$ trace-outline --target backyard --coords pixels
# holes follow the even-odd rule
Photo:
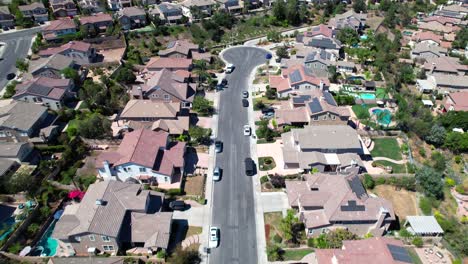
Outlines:
[[[391,202],[393,205],[395,212],[398,216],[400,220],[405,219],[409,215],[418,215],[418,205],[416,196],[416,192],[412,192],[402,189],[396,190],[394,186],[388,185],[377,185],[373,190],[374,193],[380,197],[384,198]]]
[[[395,160],[401,160],[402,158],[400,147],[396,138],[375,138],[373,139],[374,143],[374,147],[371,152],[372,157],[384,157],[389,158]]]
[[[392,167],[392,173],[397,173],[395,174],[403,173],[407,173],[407,171],[406,164],[398,164],[383,160],[380,160],[372,162],[378,167]]]
[[[363,104],[361,105],[353,105],[352,108],[353,112],[354,112],[358,119],[362,120],[363,119],[370,118],[370,116],[369,109],[378,106],[375,104]]]

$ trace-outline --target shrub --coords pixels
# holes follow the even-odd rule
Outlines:
[[[432,211],[432,203],[430,199],[426,197],[421,197],[419,202],[419,206],[424,215],[431,215]]]
[[[412,244],[419,248],[421,248],[423,245],[423,241],[421,237],[416,237],[412,240]]]
[[[273,261],[282,260],[280,252],[281,252],[281,248],[279,246],[275,245],[269,245],[271,246],[267,246],[267,256],[269,261]]]
[[[377,185],[382,185],[386,183],[386,179],[383,177],[379,177],[378,179],[377,177],[376,184]]]
[[[421,157],[426,157],[426,152],[424,148],[420,148],[419,151],[419,155],[420,153]]]
[[[309,238],[307,241],[307,246],[310,247],[314,247],[315,246],[314,239],[315,238]]]
[[[282,242],[282,237],[277,234],[275,234],[274,238],[273,236],[273,240],[275,243],[279,243],[278,244]]]
[[[456,155],[454,159],[455,161],[455,163],[460,164],[462,160],[462,157],[460,155]]]
[[[456,184],[455,180],[451,178],[446,178],[445,181],[446,186],[450,187],[450,188],[455,186]]]
[[[268,176],[262,176],[260,179],[261,184],[265,183],[269,181]]]
[[[278,188],[285,188],[285,179],[281,176],[276,175],[274,176],[270,176],[270,181],[273,186],[273,187]]]
[[[272,186],[271,182],[266,182],[264,185],[265,188],[268,189],[272,189],[273,188],[273,184]]]
[[[459,184],[461,185],[457,185],[455,188],[456,191],[461,194],[465,194],[465,190],[463,185]]]
[[[170,196],[181,195],[182,193],[181,189],[169,189],[166,194]]]
[[[365,174],[364,176],[363,185],[364,185],[366,189],[373,189],[375,186],[375,182],[373,178],[369,174]]]
[[[157,252],[157,257],[161,259],[165,259],[166,255],[166,251],[163,249]]]
[[[15,243],[8,248],[8,252],[15,254],[19,253],[21,251],[22,247],[20,243],[18,242]]]

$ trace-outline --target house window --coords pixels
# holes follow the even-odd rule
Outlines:
[[[102,236],[101,235],[102,241],[106,242],[110,242],[111,240],[109,236]]]
[[[312,235],[314,232],[314,230],[312,229],[308,229],[308,234]]]
[[[75,236],[74,239],[79,242],[81,241],[81,237],[77,236]]]
[[[334,116],[333,114],[331,118],[333,119],[331,120],[333,120],[337,119],[336,118],[335,114]]]
[[[313,119],[314,121],[318,121],[319,119],[319,117],[318,116],[314,116]]]
[[[310,85],[306,85],[305,88],[309,90],[311,89],[311,86]]]
[[[139,171],[142,172],[146,172],[146,168],[139,168]]]
[[[0,133],[0,137],[6,137],[5,132],[1,131]]]
[[[123,170],[125,172],[127,172],[127,168],[124,167]]]
[[[327,116],[325,114],[323,117],[323,120],[327,120]]]
[[[29,135],[25,132],[21,132],[20,131],[19,136],[23,137],[27,137]]]
[[[168,182],[169,180],[169,178],[167,177],[165,177],[165,182]]]
[[[166,94],[164,96],[164,100],[169,100],[170,99],[170,95]]]
[[[114,246],[112,245],[104,245],[102,246],[104,251],[114,251]]]
[[[88,236],[90,241],[95,241],[95,236],[96,235],[92,234]]]
[[[61,107],[60,103],[56,102],[56,108],[60,108]]]
[[[129,167],[128,169],[127,167],[127,171],[130,172],[133,170]]]

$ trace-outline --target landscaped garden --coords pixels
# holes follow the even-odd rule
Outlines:
[[[276,166],[276,164],[273,158],[271,157],[259,157],[259,167],[261,171],[268,171],[275,168]]]
[[[370,116],[369,109],[370,109],[377,106],[376,104],[363,104],[359,105],[353,105],[352,108],[353,111],[359,120],[370,118]]]
[[[371,152],[372,157],[384,157],[389,158],[395,160],[402,160],[402,156],[401,152],[400,147],[396,138],[375,138],[373,139],[374,143],[374,147]]]
[[[373,161],[373,165],[375,165],[375,167],[381,167],[385,168],[387,167],[391,167],[391,173],[397,173],[395,174],[403,173],[407,173],[407,171],[406,164],[398,164],[383,160]]]

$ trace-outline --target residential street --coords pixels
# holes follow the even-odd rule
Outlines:
[[[7,32],[0,34],[0,42],[4,42],[6,45],[4,54],[3,59],[0,63],[0,91],[4,89],[4,88],[8,82],[6,79],[7,74],[12,73],[16,73],[15,63],[17,59],[24,58],[26,57],[28,53],[31,46],[32,39],[36,33],[40,31],[40,27],[32,28],[31,29],[13,32]]]
[[[255,214],[255,208],[252,177],[246,176],[245,172],[244,159],[250,156],[250,137],[243,136],[243,126],[248,124],[248,108],[241,107],[242,91],[248,89],[248,82],[251,71],[257,66],[265,62],[266,51],[257,48],[245,47],[235,47],[224,52],[223,56],[225,60],[236,65],[233,73],[227,75],[228,88],[221,92],[219,120],[218,127],[218,139],[224,142],[224,151],[216,155],[216,164],[221,167],[223,171],[221,181],[214,184],[214,190],[212,220],[212,225],[220,227],[220,244],[218,248],[212,250],[209,263],[257,263],[257,244]]]

